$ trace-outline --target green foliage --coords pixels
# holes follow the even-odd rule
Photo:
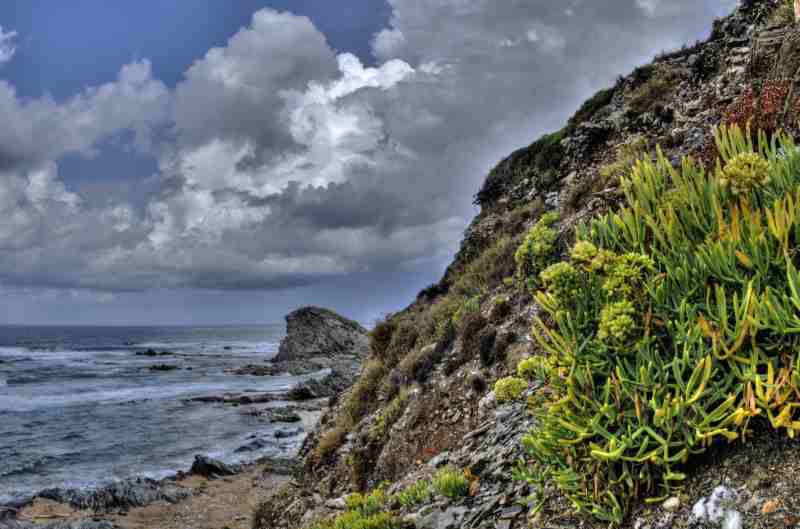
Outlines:
[[[555,300],[561,304],[566,304],[581,293],[581,287],[579,273],[571,264],[562,261],[552,265],[540,273],[541,284],[545,287]]]
[[[439,470],[433,478],[432,483],[432,487],[437,493],[446,497],[452,500],[467,496],[470,489],[470,482],[465,473],[451,467],[446,467]]]
[[[437,340],[446,334],[448,327],[453,327],[453,320],[455,315],[468,298],[462,296],[448,295],[430,308],[430,313],[434,322],[436,335],[431,338]]]
[[[407,381],[416,381],[420,383],[424,382],[433,369],[437,362],[441,361],[441,357],[435,343],[421,348],[407,355],[399,364],[398,368],[405,377]]]
[[[396,327],[395,323],[390,318],[377,323],[370,333],[370,347],[372,354],[379,357],[384,356],[392,340]]]
[[[341,413],[337,420],[337,425],[345,430],[349,430],[363,418],[374,406],[377,399],[377,391],[381,382],[386,375],[388,371],[384,363],[378,359],[374,359],[365,363],[362,373],[352,388],[345,402]]]
[[[381,511],[390,499],[388,495],[383,487],[379,487],[367,494],[355,493],[348,495],[345,500],[347,509],[351,511],[357,511],[366,517],[377,513]]]
[[[620,523],[633,500],[643,495],[654,502],[675,493],[685,478],[685,463],[717,442],[732,441],[748,436],[750,421],[756,417],[793,437],[800,431],[800,272],[797,268],[800,240],[800,152],[789,137],[781,132],[770,139],[761,132],[757,143],[737,128],[720,129],[716,137],[722,161],[713,175],[688,158],[674,169],[660,151],[655,161],[647,157],[637,163],[631,175],[622,179],[626,206],[580,227],[570,261],[583,294],[564,301],[550,282],[536,297],[548,317],[534,320],[533,335],[545,352],[540,364],[546,387],[532,408],[539,426],[522,440],[531,461],[516,475],[534,484],[555,483],[576,508],[604,520]],[[735,191],[721,179],[722,168],[746,155],[761,158],[746,165],[767,168],[765,178]]]
[[[499,239],[476,258],[466,265],[453,284],[452,291],[457,295],[468,297],[480,295],[501,282],[503,278],[513,274],[514,268],[514,261],[512,241],[510,237],[504,236]]]
[[[515,254],[515,259],[518,277],[523,280],[535,280],[536,274],[544,268],[550,261],[555,248],[555,242],[559,233],[551,227],[559,218],[557,213],[550,212],[543,215],[527,234]]]
[[[571,131],[578,125],[591,119],[597,112],[611,103],[616,90],[613,86],[612,88],[600,90],[590,98],[584,102],[577,112],[572,117],[569,121],[568,127]]]
[[[666,65],[658,65],[653,70],[648,79],[640,86],[635,89],[628,97],[627,105],[631,112],[638,115],[647,112],[655,110],[661,105],[665,104],[672,93],[675,89],[682,78],[687,76],[689,73],[678,67]]]
[[[556,132],[544,135],[527,147],[514,152],[510,157],[503,161],[490,172],[482,188],[475,196],[474,203],[483,207],[491,204],[501,196],[505,191],[525,178],[534,176],[543,182],[555,182],[558,170],[564,158],[564,149],[561,143],[568,133],[568,127]]]
[[[321,522],[313,525],[308,529],[402,529],[402,524],[401,520],[391,513],[386,512],[382,512],[370,515],[366,515],[358,511],[348,511],[331,520]]]
[[[611,303],[603,307],[601,311],[600,320],[597,333],[598,340],[607,344],[621,346],[627,344],[634,334],[637,329],[637,322],[635,321],[636,309],[631,301],[627,300],[623,300],[617,302]]]
[[[601,190],[611,185],[615,185],[619,183],[620,179],[628,175],[636,162],[648,153],[648,144],[647,139],[643,136],[638,136],[617,147],[616,158],[614,162],[602,167],[599,172],[600,178],[595,187],[597,190]]]
[[[531,380],[535,379],[542,371],[542,359],[538,357],[532,357],[522,360],[517,366],[517,374],[520,379]]]
[[[352,426],[339,424],[324,432],[320,437],[315,447],[314,453],[316,461],[324,461],[332,457],[333,455],[343,444],[349,431]]]
[[[389,512],[385,512],[392,497],[388,495],[383,487],[379,487],[367,494],[356,493],[349,495],[346,499],[346,511],[336,517],[313,524],[308,529],[401,529],[402,525],[401,520]]]
[[[420,480],[402,490],[395,495],[395,497],[402,507],[410,507],[431,501],[433,495],[430,481],[424,480]]]
[[[416,318],[409,316],[400,319],[395,323],[396,327],[393,333],[391,341],[388,346],[385,353],[385,361],[390,365],[396,365],[399,360],[414,349],[419,338],[420,329],[419,323]]]
[[[769,181],[769,175],[770,167],[769,162],[757,154],[749,152],[744,152],[736,156],[727,162],[724,168],[718,172],[720,179],[720,185],[729,187],[734,194],[742,194],[747,193],[758,187],[766,185]]]
[[[381,438],[386,436],[391,428],[402,416],[407,405],[410,393],[407,389],[403,389],[399,394],[395,396],[392,400],[382,411],[376,420],[371,433],[373,438]]]
[[[494,389],[496,398],[498,402],[502,403],[518,399],[527,388],[528,384],[525,379],[514,377],[506,377],[498,380],[495,384]]]
[[[457,327],[466,316],[480,312],[480,296],[478,295],[465,300],[453,315],[452,320],[453,325]]]

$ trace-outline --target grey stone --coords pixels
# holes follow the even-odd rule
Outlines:
[[[367,331],[360,325],[329,310],[316,307],[306,307],[295,311],[286,316],[287,326],[287,336],[281,341],[278,354],[272,361],[279,362],[297,360],[318,355],[332,357],[344,355],[354,355],[362,358],[369,350],[369,341]]]

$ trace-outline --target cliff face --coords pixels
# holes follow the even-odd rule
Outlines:
[[[387,482],[387,494],[404,491],[412,484],[436,476],[445,467],[466,470],[467,489],[463,497],[440,494],[411,501],[389,500],[384,508],[400,522],[419,528],[606,527],[604,523],[580,513],[549,484],[549,500],[531,517],[530,487],[513,478],[518,462],[526,457],[521,438],[536,426],[523,399],[499,403],[494,382],[514,372],[520,360],[542,354],[529,335],[532,319],[544,312],[529,291],[515,279],[515,253],[530,232],[554,232],[548,247],[551,255],[564,255],[573,242],[577,225],[620,206],[626,196],[618,183],[636,161],[660,148],[667,160],[677,167],[687,155],[712,168],[718,155],[711,129],[719,124],[751,126],[770,132],[782,127],[797,138],[800,31],[785,14],[785,2],[753,0],[742,3],[733,14],[715,23],[709,40],[659,57],[588,100],[560,131],[547,135],[498,163],[475,198],[482,210],[468,228],[460,251],[440,282],[425,289],[410,306],[372,330],[371,351],[358,382],[336,405],[304,447],[304,470],[294,484],[257,512],[255,528],[302,527],[343,511],[347,493],[372,490]],[[745,522],[745,527],[793,527],[799,521],[790,469],[800,462],[800,446],[767,433],[756,433],[751,442],[709,452],[708,461],[689,464],[685,493],[663,503],[634,505],[623,524],[630,527],[708,527]],[[521,396],[533,396],[542,384],[535,381]],[[770,470],[780,459],[788,463],[781,471]]]

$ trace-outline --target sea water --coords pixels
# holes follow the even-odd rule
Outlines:
[[[195,454],[206,454],[233,463],[265,456],[288,456],[297,448],[298,441],[268,435],[277,427],[253,415],[221,403],[185,402],[192,397],[242,391],[283,392],[299,380],[290,376],[262,377],[235,375],[229,370],[251,363],[261,363],[273,357],[285,332],[285,325],[211,327],[0,327],[0,504],[26,499],[36,492],[51,487],[85,488],[135,476],[159,478],[189,468]],[[237,455],[236,451],[253,433],[275,441],[259,451]],[[135,354],[146,350],[169,351],[172,355],[152,357]],[[150,368],[158,364],[174,365],[175,371],[155,371]]]

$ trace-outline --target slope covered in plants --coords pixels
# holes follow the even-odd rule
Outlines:
[[[749,0],[715,24],[709,40],[659,57],[588,100],[561,131],[546,135],[497,164],[474,199],[482,209],[468,229],[458,254],[440,282],[423,290],[409,308],[389,316],[372,330],[371,355],[358,382],[342,396],[304,448],[304,467],[292,485],[256,512],[255,528],[335,527],[339,529],[413,527],[418,529],[556,527],[700,527],[739,522],[754,527],[784,526],[800,516],[792,469],[800,469],[800,449],[789,437],[797,428],[798,383],[796,345],[800,299],[795,250],[800,159],[796,150],[800,60],[800,33],[780,0]],[[367,515],[347,504],[376,489],[385,493],[378,509]],[[464,494],[447,495],[430,486],[445,468]]]

